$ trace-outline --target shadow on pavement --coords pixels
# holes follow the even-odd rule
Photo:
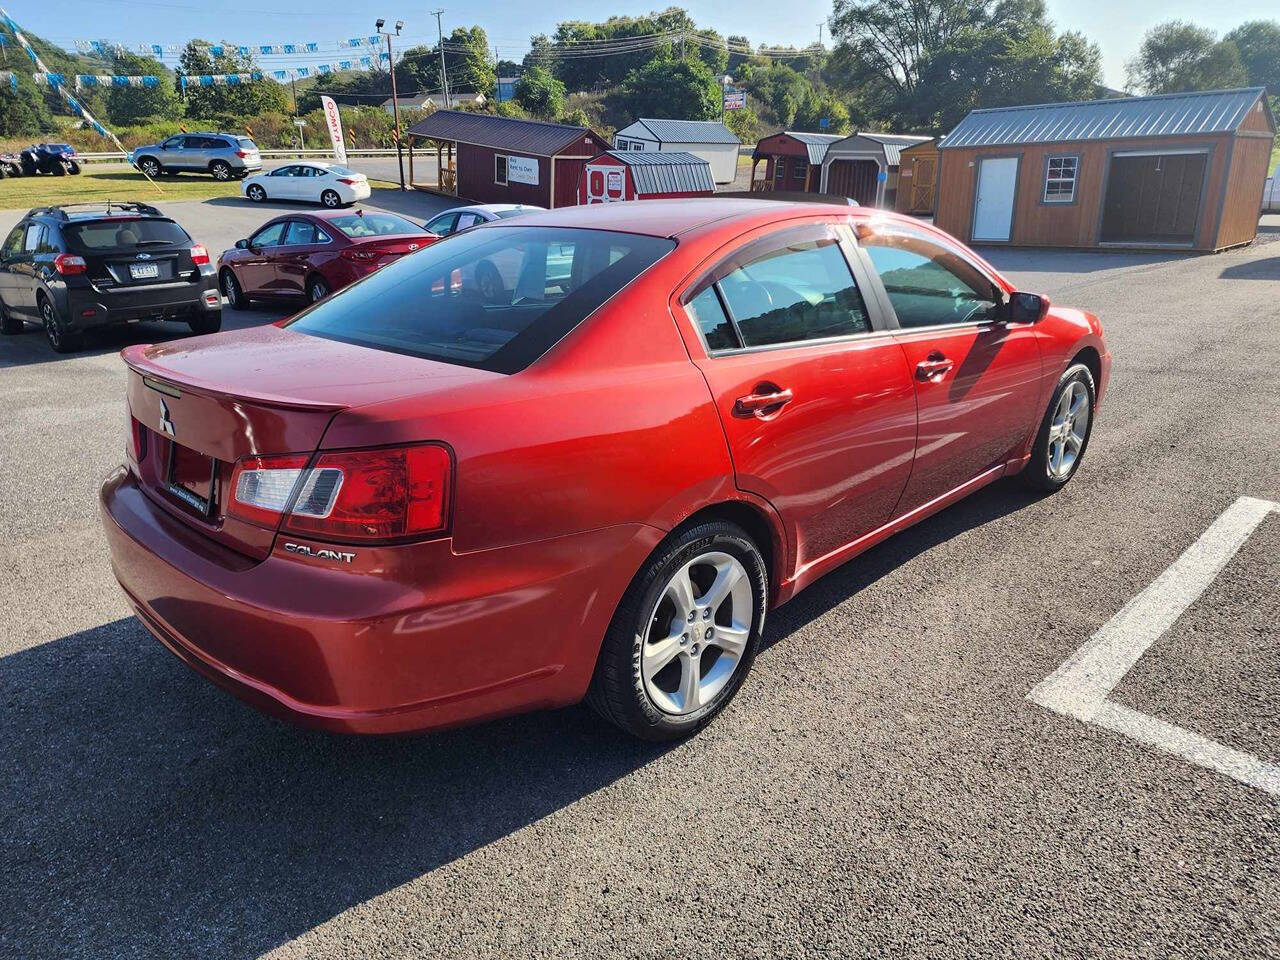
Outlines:
[[[1066,274],[1083,274],[1168,263],[1203,255],[1186,252],[1137,252],[1064,250],[1060,249],[995,247],[975,245],[975,249],[1000,271],[1050,272]]]
[[[424,222],[443,210],[464,205],[469,201],[414,190],[402,191],[398,189],[373,188],[370,199],[347,208],[353,210],[365,206],[372,207],[397,213],[408,218]],[[213,197],[202,202],[214,206],[261,210],[265,220],[283,213],[317,211],[324,209],[317,204],[304,201],[293,201],[269,199],[261,203],[255,203],[243,197]]]
[[[126,346],[141,343],[156,343],[193,336],[189,327],[184,322],[146,322],[111,327],[86,334],[81,349],[73,353],[59,354],[53,351],[40,327],[28,322],[23,333],[0,338],[0,369],[45,363],[66,361],[118,352]],[[273,306],[256,307],[246,310],[232,310],[224,305],[222,331],[242,329],[272,323],[288,314]]]
[[[1236,264],[1226,268],[1219,275],[1221,279],[1271,280],[1280,282],[1280,257],[1267,258],[1269,259],[1250,261]]]
[[[377,739],[348,738],[299,729],[257,713],[196,676],[162,649],[133,619],[122,619],[0,659],[0,701],[4,706],[4,735],[0,742],[0,911],[0,955],[21,958],[135,956],[246,958],[258,956],[328,919],[553,813],[648,764],[668,748],[628,740],[582,707],[524,716],[430,736]],[[998,484],[884,544],[816,584],[770,618],[765,650],[924,550],[1020,508],[1035,499],[1011,484]],[[770,672],[768,652],[757,663],[756,676]]]

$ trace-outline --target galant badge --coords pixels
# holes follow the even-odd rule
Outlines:
[[[161,432],[171,437],[176,437],[176,429],[171,419],[168,407],[163,398],[160,402],[161,408],[161,416],[159,425]]]
[[[139,252],[135,254],[136,259],[141,260],[148,260],[152,258],[150,254],[143,252]]]

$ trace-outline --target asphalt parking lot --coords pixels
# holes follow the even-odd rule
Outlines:
[[[177,333],[145,324],[114,333],[74,357],[55,356],[37,331],[0,340],[0,612],[0,957],[823,956],[1264,956],[1280,952],[1280,628],[1280,512],[1280,359],[1280,217],[1269,217],[1252,247],[1214,256],[983,250],[1018,285],[1101,315],[1116,363],[1082,471],[1059,495],[1038,499],[1011,483],[998,483],[837,570],[771,616],[751,678],[723,716],[690,742],[664,748],[630,742],[580,707],[426,737],[360,740],[303,731],[257,713],[192,674],[132,620],[109,570],[94,495],[125,443],[120,347]],[[274,211],[230,200],[166,206],[212,252],[227,247]],[[425,219],[445,201],[380,192],[371,202]],[[270,322],[280,313],[225,311],[225,329]],[[1102,648],[1113,683],[1077,668]]]

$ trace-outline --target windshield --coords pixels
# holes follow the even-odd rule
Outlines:
[[[670,239],[592,230],[511,225],[461,233],[401,259],[301,313],[288,325],[292,330],[354,344],[505,373],[515,373],[533,362],[614,294],[676,246]]]
[[[380,213],[353,213],[353,214],[329,218],[329,222],[348,237],[355,239],[377,236],[385,236],[403,234],[421,234],[425,231],[417,224],[397,215]]]
[[[96,254],[133,249],[139,246],[185,245],[191,242],[191,238],[182,227],[169,219],[127,218],[113,219],[72,224],[64,228],[64,234],[73,249],[81,253]]]

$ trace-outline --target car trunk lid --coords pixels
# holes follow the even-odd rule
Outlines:
[[[331,419],[340,411],[409,394],[429,394],[485,375],[478,371],[290,332],[282,327],[270,326],[231,334],[126,348],[121,355],[129,368],[128,411],[141,427],[146,451],[139,460],[139,476],[151,499],[172,515],[220,543],[250,557],[264,559],[271,550],[276,533],[228,514],[234,463],[244,457],[289,454],[311,455],[318,449]]]

